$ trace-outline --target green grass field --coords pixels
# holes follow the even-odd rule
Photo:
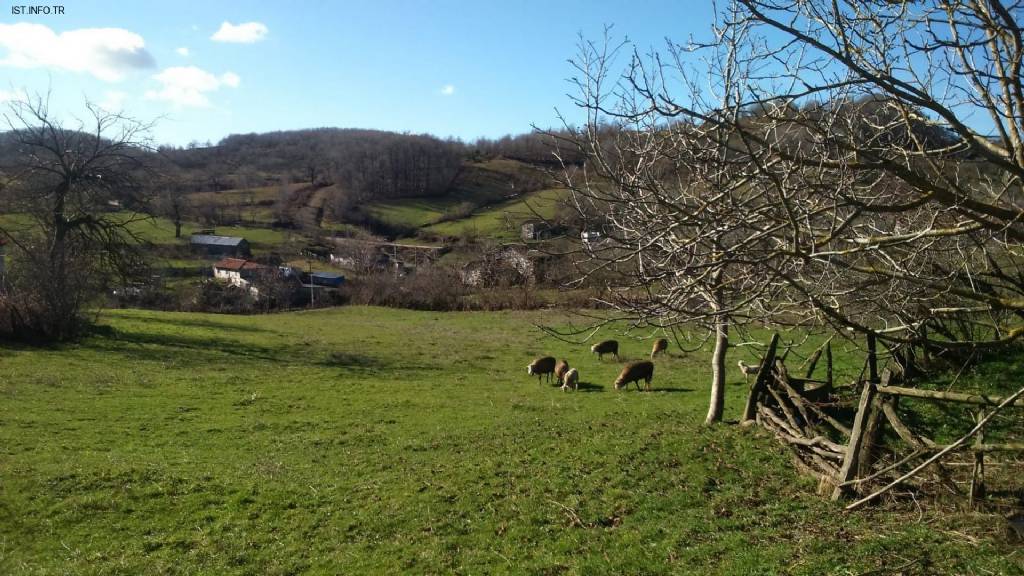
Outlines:
[[[198,230],[206,227],[196,222],[184,222],[181,239],[176,239],[174,235],[174,225],[169,219],[158,217],[137,216],[129,225],[129,229],[143,240],[158,245],[167,245],[188,242],[188,236]],[[261,249],[269,249],[287,242],[290,236],[295,236],[287,231],[259,227],[237,226],[219,226],[214,228],[218,235],[243,237],[250,242],[254,250]]]
[[[0,354],[0,574],[859,574],[914,562],[904,573],[1021,574],[1022,551],[991,536],[991,515],[940,515],[929,508],[843,514],[840,506],[816,497],[814,483],[796,474],[785,451],[763,433],[731,424],[705,428],[707,365],[704,354],[659,359],[652,394],[611,389],[619,365],[590,356],[586,347],[543,337],[534,324],[567,321],[548,312],[438,313],[348,307],[322,311],[251,317],[124,311],[105,314],[107,328],[77,344],[48,349],[4,348]],[[586,389],[568,394],[526,375],[525,365],[542,352],[565,357],[579,369]],[[731,373],[727,418],[735,419],[746,389],[739,374]],[[621,339],[625,356],[644,356],[650,342]],[[842,373],[855,369],[853,358],[838,354]]]
[[[369,212],[376,217],[391,223],[404,226],[421,227],[435,223],[445,215],[446,211],[459,205],[460,200],[449,198],[410,198],[388,202],[375,203],[369,206]]]
[[[507,240],[514,240],[520,237],[519,225],[528,220],[533,220],[539,217],[547,219],[553,218],[560,204],[567,196],[568,192],[563,189],[547,189],[526,194],[520,198],[488,207],[465,218],[427,226],[425,230],[444,235],[457,235],[471,231],[485,236]],[[507,225],[512,223],[512,229]]]

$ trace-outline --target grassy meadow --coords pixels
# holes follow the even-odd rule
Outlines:
[[[0,353],[0,574],[844,574],[878,573],[904,565],[903,574],[1021,574],[1024,553],[991,533],[992,517],[968,513],[952,516],[910,507],[850,514],[815,495],[815,483],[797,474],[785,450],[764,433],[730,424],[704,428],[709,371],[704,353],[658,359],[652,394],[611,389],[619,364],[591,356],[586,347],[545,337],[535,324],[570,322],[549,312],[434,313],[358,307],[249,317],[124,310],[104,313],[101,329],[80,343],[42,350],[5,346]],[[526,375],[525,365],[544,352],[566,358],[580,370],[584,389],[568,394]],[[736,371],[730,373],[727,419],[736,419],[747,388]],[[619,338],[626,357],[644,357],[651,341]],[[859,369],[856,358],[838,353],[841,374]]]
[[[528,193],[519,198],[487,207],[464,218],[435,224],[425,227],[427,231],[444,235],[458,235],[470,232],[502,240],[517,240],[520,236],[520,226],[523,222],[540,218],[553,219],[559,206],[564,202],[568,195],[567,189],[553,188]],[[509,229],[509,222],[513,223],[513,228]]]

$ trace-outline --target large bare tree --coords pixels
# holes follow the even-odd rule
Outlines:
[[[0,226],[0,233],[11,247],[10,286],[2,293],[6,328],[18,336],[61,340],[73,336],[82,324],[82,313],[113,276],[124,278],[140,266],[140,254],[136,251],[137,239],[131,231],[134,210],[143,208],[145,199],[141,182],[146,170],[146,125],[88,104],[88,118],[67,125],[50,110],[45,96],[11,102],[4,117],[10,131],[3,135],[8,151],[2,160],[6,183],[2,200],[6,210],[20,215],[19,224]]]
[[[894,341],[921,342],[944,348],[997,345],[1022,335],[1024,280],[1020,242],[1024,235],[1024,114],[1022,8],[1020,2],[970,1],[937,2],[786,0],[735,0],[722,7],[709,42],[668,45],[665,50],[644,55],[627,44],[583,42],[577,61],[577,103],[588,115],[573,142],[588,157],[587,170],[570,183],[580,204],[599,204],[613,233],[601,252],[589,250],[590,271],[626,265],[630,301],[614,304],[659,323],[715,320],[719,344],[714,367],[721,365],[725,326],[734,321],[827,322]],[[953,331],[943,319],[952,314],[977,330]],[[708,420],[717,419],[720,396],[715,393]]]

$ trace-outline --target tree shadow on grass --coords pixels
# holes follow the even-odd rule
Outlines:
[[[264,361],[279,365],[308,365],[342,369],[349,372],[363,374],[373,374],[394,368],[393,363],[371,356],[345,352],[331,352],[325,355],[320,351],[289,342],[282,338],[277,345],[262,345],[225,338],[177,333],[122,332],[115,337],[93,337],[83,343],[83,347],[121,355],[137,361],[176,362],[188,365],[238,365],[247,361]]]
[[[250,325],[242,325],[225,322],[219,322],[207,319],[180,318],[173,315],[163,316],[150,316],[142,317],[138,316],[126,315],[123,318],[133,321],[149,324],[150,323],[156,323],[195,328],[202,328],[223,331],[244,332],[251,333],[270,332],[270,330]]]
[[[178,333],[119,332],[114,336],[96,336],[83,342],[81,346],[89,349],[120,354],[142,361],[165,361],[169,359],[195,361],[235,358],[241,357],[280,362],[288,362],[288,349],[256,345],[235,340],[205,336],[196,336]]]
[[[694,389],[690,388],[671,388],[663,387],[661,388],[653,387],[649,392],[668,393],[683,393],[694,392]]]
[[[326,357],[316,362],[317,365],[328,367],[338,368],[361,373],[374,373],[390,366],[391,364],[380,359],[370,356],[345,352],[333,352],[326,355]]]

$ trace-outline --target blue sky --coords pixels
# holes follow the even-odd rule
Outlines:
[[[24,0],[4,0],[0,17],[0,98],[51,90],[51,109],[67,114],[76,113],[86,98],[144,120],[157,120],[152,134],[157,142],[182,145],[192,140],[214,142],[228,134],[326,126],[355,127],[430,133],[467,139],[530,131],[530,125],[557,126],[555,107],[571,115],[568,59],[574,55],[578,32],[596,40],[607,23],[642,47],[663,47],[666,36],[682,42],[691,34],[705,35],[711,22],[711,2],[680,1],[513,1],[460,0],[237,2],[200,1],[152,2],[76,1],[64,3],[64,15],[13,15],[10,7]]]

